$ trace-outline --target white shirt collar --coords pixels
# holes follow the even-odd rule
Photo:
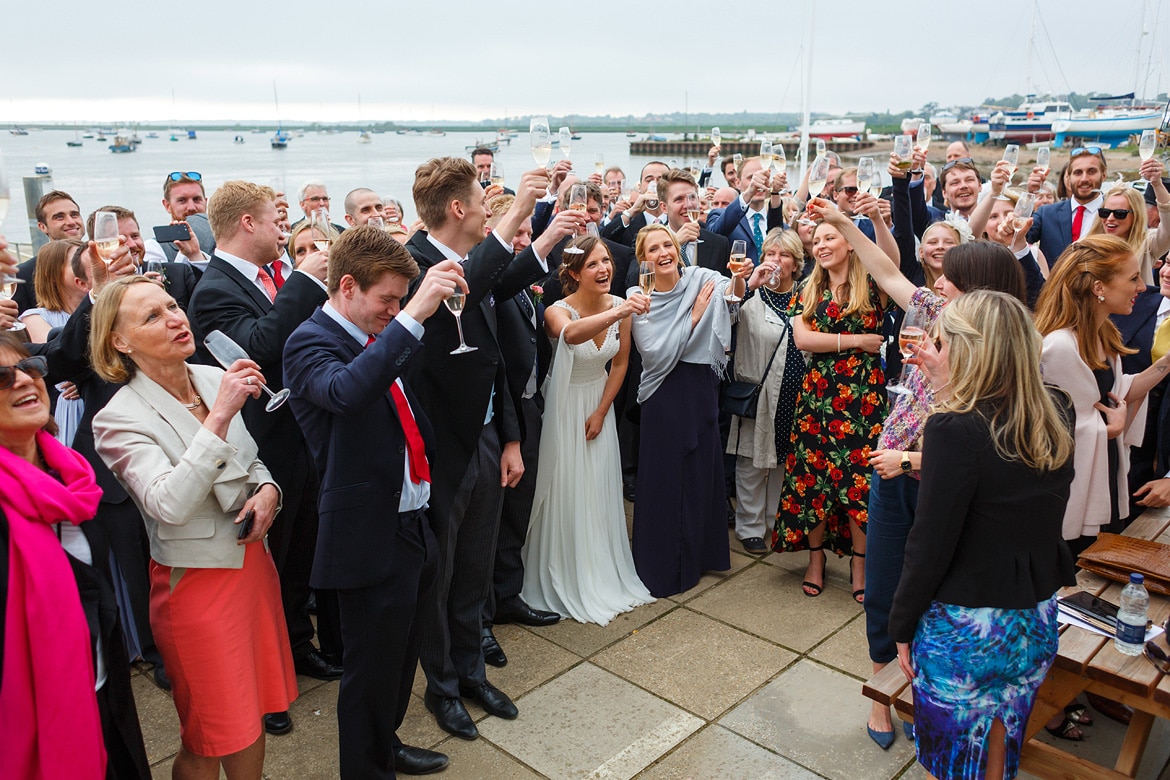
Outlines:
[[[369,336],[334,308],[328,300],[322,306],[322,311],[337,323],[364,349],[366,346]]]
[[[254,283],[258,282],[258,273],[261,267],[254,263],[234,255],[221,249],[223,248],[216,247],[216,254],[245,276],[248,280]]]
[[[445,259],[453,260],[460,263],[464,263],[465,257],[460,255],[437,239],[431,233],[427,233],[427,240],[442,253]]]

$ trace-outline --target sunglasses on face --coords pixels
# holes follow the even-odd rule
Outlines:
[[[12,388],[16,380],[16,372],[19,370],[34,379],[44,378],[47,374],[47,358],[40,356],[33,356],[25,359],[12,366],[0,366],[0,390]]]
[[[184,179],[192,181],[201,181],[202,177],[199,172],[190,171],[188,172],[176,171],[168,174],[168,179],[173,182],[183,181]]]
[[[837,189],[836,191],[851,196],[857,194],[859,191],[858,187],[854,186],[845,186]]]
[[[1134,212],[1130,209],[1119,209],[1099,208],[1098,211],[1099,218],[1103,219],[1107,219],[1112,216],[1117,218],[1119,220],[1123,220],[1129,217]]]
[[[1070,158],[1074,158],[1086,154],[1101,156],[1103,152],[1102,148],[1098,146],[1088,146],[1086,147],[1081,147],[1074,149],[1070,152]]]

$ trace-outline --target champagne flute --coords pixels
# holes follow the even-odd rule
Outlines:
[[[10,299],[14,296],[18,284],[24,281],[14,276],[6,276],[0,277],[0,300],[6,300]],[[13,332],[26,329],[26,326],[17,319],[7,330]]]
[[[702,174],[703,167],[701,162],[696,157],[690,160],[689,169],[689,173],[696,183],[698,182]]]
[[[1036,167],[1044,169],[1046,176],[1050,167],[1051,155],[1051,149],[1047,146],[1037,148],[1036,159]]]
[[[569,205],[569,210],[580,212],[583,214],[587,211],[587,188],[583,183],[573,184],[570,190]],[[580,248],[575,246],[571,246],[564,249],[565,253],[576,255],[585,252]]]
[[[504,177],[497,163],[492,162],[489,171],[489,184],[504,187]]]
[[[746,240],[734,240],[732,243],[728,267],[734,274],[740,272],[743,268],[745,263],[751,263],[746,254]],[[724,296],[725,301],[733,304],[741,302],[741,298],[733,293],[729,293]]]
[[[710,136],[711,144],[717,148],[721,147],[721,143],[722,137],[720,127],[714,127],[711,129]]]
[[[820,157],[825,156],[826,152],[826,141],[822,138],[818,138],[815,140],[816,150],[816,155]]]
[[[384,216],[376,215],[368,218],[366,225],[374,227],[384,231],[386,228],[386,224]]]
[[[874,162],[872,158],[863,156],[859,158],[856,175],[858,192],[867,192],[871,189],[874,172]]]
[[[327,210],[322,208],[313,210],[311,216],[310,230],[313,232],[313,242],[317,251],[325,251],[329,249],[331,242],[330,236],[331,230],[331,225],[329,215]]]
[[[116,213],[105,211],[97,211],[95,215],[93,238],[99,255],[108,268],[112,261],[112,255],[119,245],[118,220]]]
[[[204,344],[210,354],[226,371],[238,360],[250,360],[249,356],[244,349],[222,331],[215,330],[207,334]],[[274,394],[265,384],[261,383],[260,387],[271,398],[265,407],[267,412],[272,412],[285,403],[291,391],[286,388]]]
[[[822,156],[815,158],[809,170],[808,190],[810,198],[814,198],[819,197],[827,182],[830,165],[830,161],[826,156]]]
[[[736,170],[738,171],[742,165],[744,159],[742,154],[737,153],[733,155],[733,163]]]
[[[659,208],[659,201],[657,191],[657,180],[653,180],[646,184],[646,191],[648,198],[645,205],[647,209],[653,210]]]
[[[785,171],[787,162],[784,147],[782,143],[777,142],[773,144],[772,151],[772,156],[771,160],[773,172],[777,174]]]
[[[454,291],[451,296],[445,299],[444,303],[447,309],[452,313],[456,320],[457,327],[460,343],[459,347],[451,351],[450,354],[460,354],[478,350],[477,347],[468,346],[465,341],[461,325],[461,316],[465,301],[465,295],[463,291],[457,287]]]
[[[1139,145],[1139,154],[1140,158],[1143,162],[1152,158],[1156,149],[1157,143],[1157,129],[1145,129],[1142,133]]]
[[[767,139],[763,139],[760,144],[759,155],[762,168],[766,169],[770,167],[773,157],[773,144]]]
[[[880,197],[883,187],[882,174],[880,170],[875,167],[873,174],[873,178],[871,183],[870,192],[874,197]]]
[[[701,214],[701,205],[697,193],[693,193],[686,198],[686,210],[689,221],[698,225]],[[700,238],[696,238],[694,243],[699,244],[704,243]]]
[[[596,173],[603,176],[605,169],[605,164],[604,155],[600,153],[594,154],[594,168]]]
[[[649,297],[654,290],[656,265],[653,261],[645,260],[639,262],[639,286],[641,293]],[[648,310],[639,320],[640,323],[645,324],[649,322],[649,315]]]
[[[551,152],[551,133],[547,117],[533,117],[530,121],[530,147],[535,164],[542,168],[548,165]]]
[[[930,145],[932,137],[932,128],[930,122],[924,122],[919,125],[917,132],[917,145],[925,155]]]
[[[559,128],[559,142],[560,150],[566,159],[570,157],[572,142],[572,133],[569,127],[563,126]]]
[[[1035,204],[1035,193],[1024,192],[1020,195],[1013,210],[1013,227],[1016,233],[1020,231],[1033,212]]]
[[[1010,187],[1012,178],[1017,170],[1019,157],[1019,146],[1016,144],[1007,144],[1004,149],[1002,160],[1009,163],[1011,170],[1008,181]]]
[[[913,164],[912,153],[912,138],[908,135],[897,135],[894,140],[894,145],[893,152],[899,159],[896,166],[901,170],[910,170]]]
[[[902,358],[902,368],[898,380],[887,387],[888,392],[894,394],[908,394],[912,392],[905,384],[909,371],[910,366],[905,362],[914,356],[909,350],[909,344],[914,343],[921,344],[925,342],[927,321],[926,314],[922,307],[918,305],[911,305],[906,311],[899,334],[899,348]]]

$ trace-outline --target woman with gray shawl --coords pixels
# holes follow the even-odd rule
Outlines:
[[[637,261],[654,263],[654,283],[649,314],[633,320],[633,337],[644,364],[637,398],[642,412],[638,488],[634,507],[633,556],[638,575],[654,597],[667,597],[693,588],[704,571],[730,569],[721,445],[718,424],[718,383],[726,365],[732,326],[724,295],[732,291],[742,297],[745,287],[743,277],[729,279],[710,269],[682,266],[679,243],[667,227],[651,224],[639,232],[635,249]]]

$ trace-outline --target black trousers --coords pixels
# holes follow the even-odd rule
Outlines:
[[[345,780],[394,778],[393,751],[401,743],[396,733],[408,709],[421,638],[422,612],[433,599],[433,587],[438,570],[439,544],[423,510],[399,514],[396,544],[386,553],[392,558],[391,574],[386,580],[364,588],[333,591],[338,600],[344,654],[337,709],[341,777]]]

